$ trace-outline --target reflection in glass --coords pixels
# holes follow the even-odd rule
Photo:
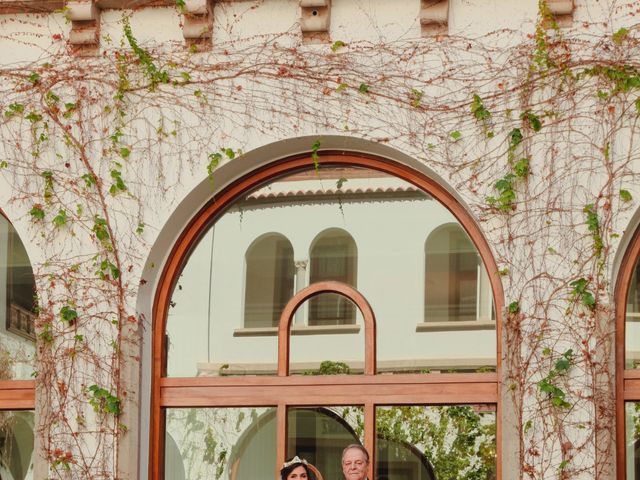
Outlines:
[[[294,314],[294,321],[290,338],[290,363],[289,367],[291,375],[325,375],[362,374],[364,370],[364,324],[362,316],[354,303],[342,295],[334,294],[321,294],[302,304]],[[335,297],[339,297],[339,301],[355,313],[353,325],[324,325],[307,328],[300,322],[307,306],[311,307],[311,301],[316,299],[323,304],[327,304]]]
[[[475,479],[491,480],[496,478],[496,423],[495,406],[477,405],[449,406],[389,406],[376,408],[376,479],[381,480],[406,480]]]
[[[475,248],[456,219],[447,208],[410,183],[378,171],[362,168],[321,167],[316,172],[311,164],[308,171],[298,172],[273,180],[232,203],[203,234],[184,267],[172,293],[166,328],[168,340],[167,376],[275,375],[277,359],[276,326],[286,302],[296,293],[313,283],[333,279],[356,287],[370,303],[377,320],[378,372],[474,371],[495,368],[496,337],[490,284]],[[292,330],[292,371],[318,370],[321,361],[345,362],[353,373],[361,369],[364,356],[364,333],[357,309],[345,298],[329,294],[312,299],[296,312]]]
[[[31,411],[0,411],[0,479],[15,480],[24,480],[33,478],[34,422],[34,413]]]
[[[490,297],[481,298],[479,285],[486,275],[479,254],[466,233],[459,224],[451,223],[439,227],[429,235],[425,244],[425,320],[429,322],[491,320]]]
[[[348,445],[363,442],[364,420],[364,408],[351,406],[333,406],[329,407],[312,407],[288,408],[287,459],[296,455],[304,458],[315,466],[325,479],[338,479],[343,478],[341,467],[341,457],[343,449]]]
[[[24,246],[13,226],[0,214],[0,380],[15,379],[29,379],[33,371],[33,360],[35,352],[35,281],[32,268]]]
[[[293,249],[286,237],[278,234],[268,234],[255,242],[248,250],[246,256],[245,313],[245,327],[249,328],[262,327],[276,327],[286,304],[293,294],[295,271],[293,257]]]
[[[276,410],[272,408],[183,408],[166,410],[165,463],[165,480],[192,480],[196,479],[219,480],[273,480],[276,469]]]
[[[626,480],[640,480],[640,402],[626,402],[625,407],[626,457]]]
[[[626,348],[625,363],[625,368],[638,368],[640,365],[640,289],[638,285],[640,266],[640,259],[634,267],[634,271],[629,289],[626,306],[625,339]]]
[[[349,233],[342,229],[333,228],[320,233],[315,240],[310,255],[311,260],[310,279],[311,284],[329,280],[338,281],[356,287],[357,267],[357,248],[355,242]],[[355,324],[356,307],[343,296],[332,294],[328,294],[311,299],[309,303],[309,325],[330,325]]]

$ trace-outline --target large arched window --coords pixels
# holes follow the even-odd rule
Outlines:
[[[355,287],[357,283],[357,249],[356,244],[352,237],[347,231],[337,228],[331,228],[320,233],[314,241],[310,253],[310,284],[330,280],[339,281]],[[343,325],[355,323],[356,311],[355,307],[342,296],[333,294],[325,294],[310,300],[309,305],[309,325]]]
[[[246,328],[269,327],[277,326],[281,314],[287,302],[293,293],[295,269],[294,264],[293,248],[287,238],[279,234],[267,234],[254,242],[246,252],[246,275],[244,309],[244,324]]]
[[[616,287],[616,314],[617,318],[616,341],[616,365],[618,374],[616,375],[617,407],[617,468],[620,476],[624,471],[626,480],[640,480],[640,474],[640,229],[637,230],[623,259]]]
[[[325,478],[341,478],[340,453],[347,444],[361,442],[372,456],[370,478],[417,479],[459,478],[470,473],[481,479],[499,478],[499,364],[499,321],[484,330],[427,324],[424,320],[424,240],[438,225],[453,224],[468,232],[474,254],[492,271],[496,269],[487,246],[471,218],[449,193],[430,179],[406,167],[381,159],[348,155],[323,155],[316,170],[311,159],[301,157],[272,164],[230,185],[201,210],[181,237],[164,269],[154,308],[154,361],[150,477],[155,478],[271,479],[286,456],[302,455],[317,466]],[[256,239],[268,238],[271,232],[280,232],[292,245],[295,269],[294,288],[276,328],[242,328],[246,310],[245,276]],[[323,323],[322,315],[312,313],[312,301],[333,294],[347,307]],[[502,302],[499,293],[495,298],[498,321]],[[314,265],[314,257],[328,261],[325,266]],[[492,291],[500,292],[495,275]]]
[[[0,212],[0,478],[19,480],[31,478],[33,474],[34,428],[34,417],[35,399],[32,375],[34,370],[35,344],[35,284],[33,271],[24,246],[13,226]]]

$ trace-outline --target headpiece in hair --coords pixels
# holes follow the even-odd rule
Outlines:
[[[306,465],[309,463],[304,459],[299,458],[297,455],[294,457],[289,461],[284,463],[282,467],[283,469],[295,464],[300,463]]]

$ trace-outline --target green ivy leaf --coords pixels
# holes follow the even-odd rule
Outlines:
[[[530,173],[529,164],[529,159],[527,158],[523,158],[516,162],[513,166],[513,168],[515,173],[517,177],[526,177]]]
[[[424,94],[424,92],[416,89],[412,89],[411,92],[412,99],[411,102],[412,107],[416,108],[420,106],[421,100]]]
[[[120,415],[120,406],[121,400],[112,394],[106,389],[98,386],[94,384],[87,388],[93,397],[89,399],[89,402],[94,409],[95,412],[100,413],[107,413],[116,416]]]
[[[107,223],[105,219],[96,215],[94,218],[94,225],[92,229],[98,240],[104,243],[104,242],[108,241],[110,237],[108,232]]]
[[[111,176],[114,181],[109,190],[112,195],[114,195],[119,192],[127,190],[127,186],[121,176],[121,172],[117,169],[113,169],[110,173]]]
[[[509,137],[510,150],[515,148],[522,142],[523,138],[522,132],[519,128],[515,128],[510,132]]]
[[[81,177],[85,182],[85,186],[88,188],[94,185],[96,185],[96,179],[94,175],[90,174],[85,174]]]
[[[52,221],[55,226],[59,227],[64,226],[67,222],[67,215],[65,210],[61,209],[60,209],[58,213],[53,219]]]
[[[527,110],[521,114],[521,119],[528,121],[532,129],[536,132],[540,131],[542,127],[542,123],[539,117],[529,110]]]
[[[346,45],[346,43],[340,40],[336,40],[331,47],[331,51],[334,53],[335,53],[341,48],[345,47]]]
[[[65,322],[70,323],[77,319],[78,317],[78,313],[72,307],[68,306],[64,306],[60,311],[60,316],[61,320]]]
[[[461,138],[462,135],[460,131],[456,130],[450,133],[450,137],[455,141],[456,141]]]
[[[362,82],[358,88],[358,91],[363,94],[365,94],[369,93],[369,87],[367,84],[363,83]]]
[[[53,91],[48,91],[45,95],[45,102],[50,106],[51,106],[57,103],[60,99]]]
[[[612,35],[612,41],[617,45],[621,45],[623,42],[627,37],[630,31],[626,28],[622,27]]]
[[[623,189],[621,189],[619,193],[620,195],[621,200],[624,202],[628,202],[632,201],[632,197],[631,193],[627,190]]]
[[[520,309],[519,302],[515,301],[509,304],[508,309],[509,314],[515,314],[519,313]]]
[[[17,103],[13,103],[8,106],[8,110],[6,110],[4,114],[6,118],[10,118],[16,115],[23,113],[25,108],[24,105]]]
[[[208,156],[209,162],[207,165],[207,172],[210,179],[213,180],[213,173],[222,159],[222,157],[221,153],[215,152],[217,153],[210,153]]]
[[[479,120],[483,121],[487,119],[491,116],[491,113],[485,108],[479,95],[475,94],[474,93],[471,105],[471,110],[475,118]]]
[[[30,112],[25,118],[31,122],[31,123],[35,123],[42,120],[42,115],[38,114],[35,112]]]
[[[45,213],[41,205],[40,204],[36,204],[31,208],[30,213],[30,214],[34,220],[43,220],[45,217]]]
[[[320,148],[321,144],[321,143],[320,139],[318,139],[312,144],[311,151],[311,155],[316,172],[318,171],[319,167],[319,156],[318,152]]]

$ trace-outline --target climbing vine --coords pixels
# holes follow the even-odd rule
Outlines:
[[[151,243],[189,188],[207,176],[217,189],[216,170],[226,162],[242,162],[242,154],[265,144],[297,136],[308,136],[312,167],[322,155],[324,139],[338,134],[388,145],[419,160],[453,187],[481,225],[495,256],[506,297],[504,386],[517,418],[520,478],[600,478],[611,470],[614,411],[612,371],[613,320],[611,272],[620,237],[630,221],[640,190],[637,137],[640,111],[640,44],[633,3],[611,2],[606,21],[585,19],[580,28],[562,30],[543,1],[530,35],[502,30],[473,39],[453,35],[432,41],[343,42],[313,48],[301,47],[297,33],[234,39],[202,53],[179,45],[144,42],[137,38],[134,23],[124,15],[99,57],[79,58],[70,54],[58,36],[36,61],[0,67],[0,171],[4,204],[39,255],[35,268],[39,294],[37,379],[40,404],[46,405],[38,429],[53,477],[96,479],[117,477],[117,448],[127,429],[121,419],[131,387],[123,379],[122,366],[140,362],[136,351],[145,324],[135,305]],[[17,49],[31,46],[29,37],[17,34],[11,40]]]

